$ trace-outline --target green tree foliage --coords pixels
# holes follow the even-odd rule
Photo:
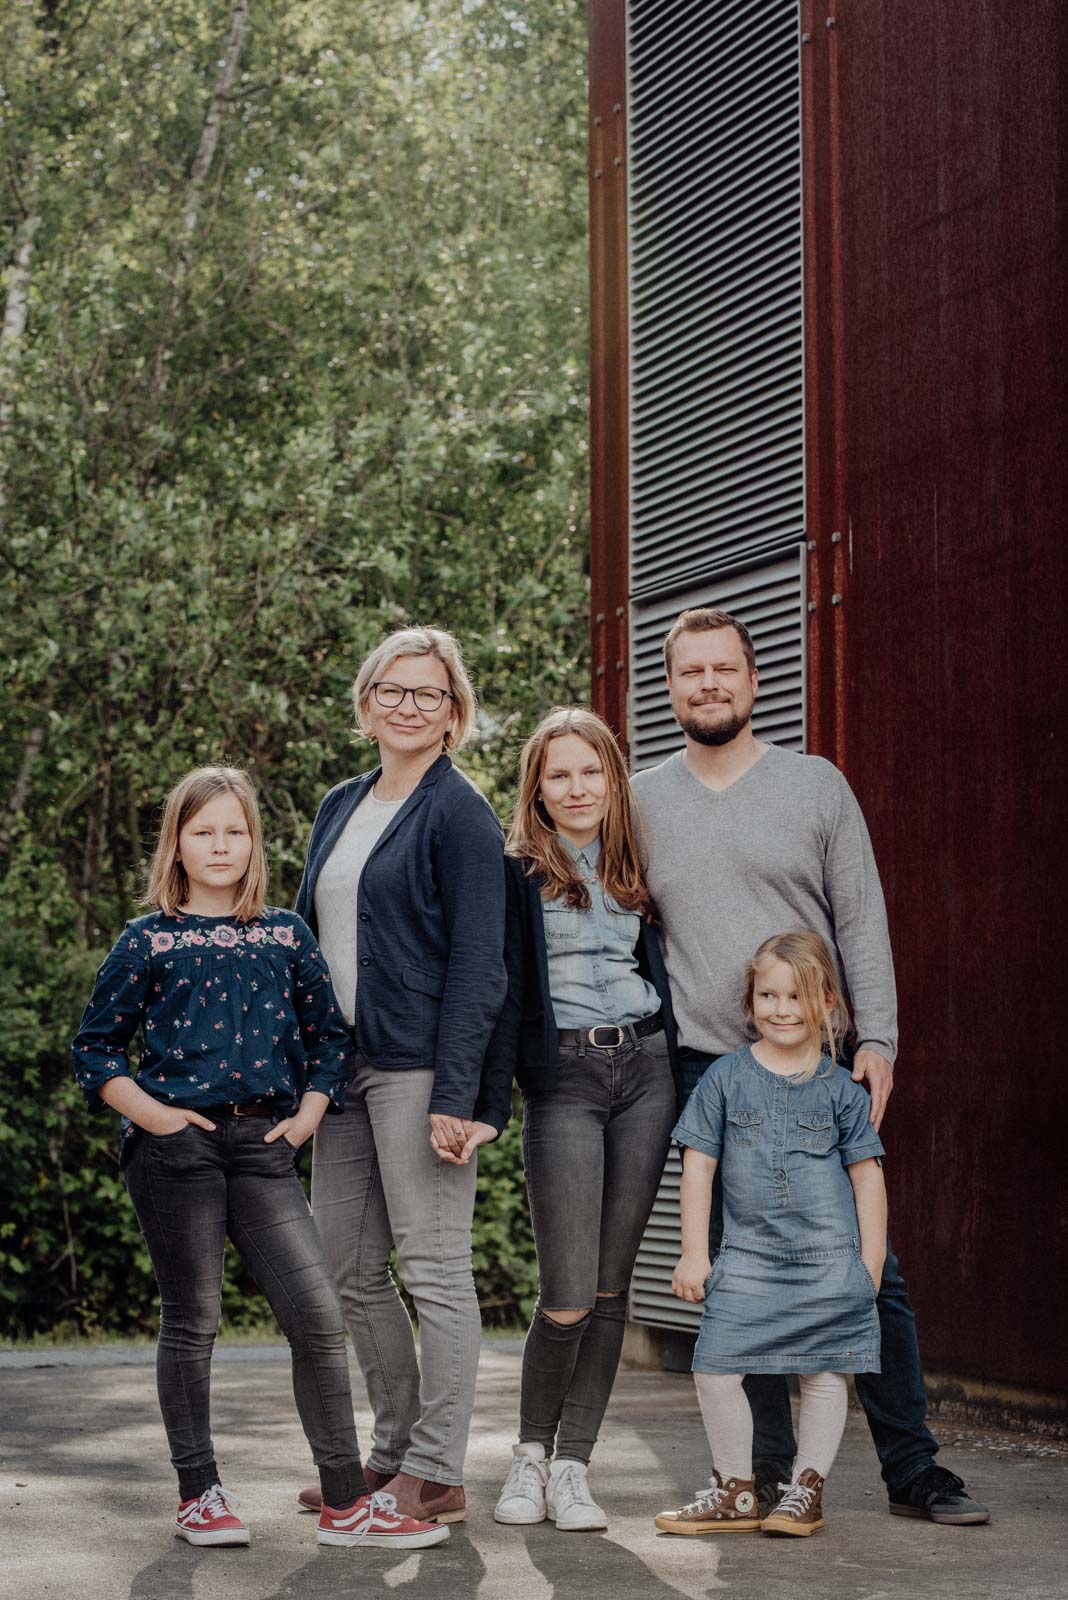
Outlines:
[[[507,807],[517,745],[546,706],[585,695],[585,8],[565,0],[405,0],[383,7],[356,0],[186,0],[140,9],[116,0],[6,0],[0,110],[5,327],[0,349],[0,1016],[0,1328],[130,1328],[150,1323],[153,1283],[117,1170],[111,1118],[88,1121],[69,1080],[68,1047],[96,967],[135,902],[162,792],[190,765],[223,757],[250,767],[265,801],[275,900],[291,901],[314,808],[324,789],[372,760],[350,734],[353,667],[384,630],[414,618],[449,626],[463,639],[484,705],[482,736],[466,764],[499,806]],[[484,1158],[476,1252],[483,1296],[507,1320],[534,1290],[514,1133]],[[236,1274],[226,1282],[230,1317],[253,1315],[247,1287]]]

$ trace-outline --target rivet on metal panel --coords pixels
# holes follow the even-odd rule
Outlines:
[[[600,179],[603,177],[603,173],[602,169],[596,169],[594,173],[594,179]]]
[[[621,672],[624,668],[624,662],[621,660],[616,660],[616,670]]]
[[[815,611],[817,607],[817,602],[811,599],[807,604],[807,609],[810,614]]]
[[[599,116],[595,116],[593,120],[595,126],[602,126],[602,118]]]
[[[605,612],[597,612],[595,618],[595,623],[603,623],[605,620]]]
[[[831,537],[832,544],[837,544],[841,543],[841,533],[838,531],[833,531]]]
[[[615,607],[615,614],[617,618],[622,618],[625,614],[625,609],[622,605]]]
[[[816,542],[813,540],[808,540],[807,543],[807,549],[810,553],[815,551],[816,547]]]
[[[811,40],[811,35],[807,32],[801,34],[801,44],[808,44]]]
[[[614,114],[621,114],[622,106],[620,102],[613,103],[612,109]]]
[[[614,167],[619,168],[622,166],[622,158],[618,156],[614,158],[613,163]]]
[[[832,594],[831,599],[831,603],[835,606],[841,605],[842,601],[842,597],[841,594]]]
[[[595,676],[600,677],[605,676],[605,669],[604,665],[598,665],[595,672]]]
[[[826,24],[827,28],[834,28],[837,24],[837,20],[835,16],[831,16],[826,19]]]

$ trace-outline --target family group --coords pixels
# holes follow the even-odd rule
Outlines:
[[[843,1432],[850,1372],[881,1462],[891,1512],[948,1523],[986,1522],[989,1514],[935,1458],[912,1308],[887,1236],[880,1129],[897,1051],[895,987],[883,897],[866,825],[851,789],[833,764],[759,741],[751,723],[759,679],[752,640],[739,618],[706,607],[682,613],[664,640],[666,687],[685,742],[678,754],[630,779],[612,730],[585,707],[551,710],[526,743],[507,837],[483,795],[452,761],[475,727],[476,699],[455,638],[436,628],[406,628],[387,637],[362,664],[353,687],[357,731],[378,746],[379,766],[330,790],[315,819],[295,912],[267,905],[267,861],[255,793],[243,772],[224,766],[191,771],[167,797],[141,916],[128,924],[101,968],[72,1051],[88,1106],[122,1114],[121,1167],[159,1284],[158,1394],[180,1495],[174,1531],[194,1545],[247,1544],[250,1535],[215,1462],[208,1389],[227,1236],[258,1283],[291,1346],[295,1400],[320,1481],[298,1492],[326,1545],[432,1546],[465,1517],[464,1462],[476,1391],[481,1324],[470,1259],[478,1148],[503,1132],[517,1082],[523,1099],[523,1154],[541,1288],[524,1349],[518,1435],[494,1514],[505,1525],[552,1521],[563,1532],[606,1528],[588,1471],[620,1360],[632,1271],[673,1139],[683,1149],[682,1246],[672,1289],[703,1308],[692,1368],[711,1453],[711,1480],[688,1504],[655,1517],[662,1534],[811,1534],[823,1526],[822,1492]],[[360,1459],[349,1387],[348,1330],[374,1414],[370,1450]],[[295,1166],[313,1136],[310,1210]],[[801,1404],[795,1439],[786,1373],[799,1376]],[[390,1267],[416,1309],[419,1344]],[[126,1054],[138,1032],[143,1041],[135,1073]]]

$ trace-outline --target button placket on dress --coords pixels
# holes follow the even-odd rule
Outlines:
[[[784,1208],[789,1205],[789,1185],[785,1151],[785,1135],[788,1113],[789,1084],[784,1080],[780,1080],[774,1085],[772,1126],[773,1196],[776,1203]]]

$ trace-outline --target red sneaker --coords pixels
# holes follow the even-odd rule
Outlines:
[[[250,1541],[249,1530],[234,1513],[234,1508],[240,1503],[236,1495],[224,1490],[216,1483],[196,1498],[180,1501],[175,1524],[175,1535],[194,1545],[203,1546],[247,1546]]]
[[[396,1498],[391,1494],[379,1491],[356,1500],[347,1510],[322,1506],[317,1532],[317,1542],[327,1545],[348,1546],[366,1545],[397,1548],[419,1548],[440,1543],[449,1538],[449,1527],[420,1521],[396,1512]]]

